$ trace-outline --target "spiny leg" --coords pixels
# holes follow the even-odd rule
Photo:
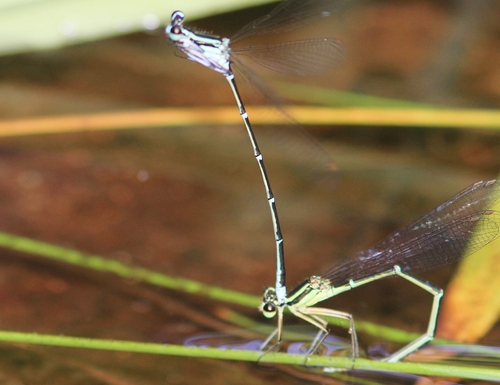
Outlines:
[[[310,307],[310,308],[297,309],[291,310],[297,316],[312,324],[320,329],[313,342],[308,354],[309,355],[313,354],[321,345],[329,333],[327,327],[328,322],[320,317],[323,316],[338,318],[348,320],[350,325],[349,332],[351,335],[351,348],[352,346],[351,358],[354,359],[359,356],[359,346],[353,318],[351,314],[330,309]]]
[[[283,313],[284,307],[280,306],[277,311],[278,319],[278,325],[272,333],[268,336],[264,342],[260,345],[259,350],[263,351],[262,355],[259,357],[259,361],[268,351],[274,350],[275,347],[280,345],[282,340],[283,326]],[[276,342],[270,346],[269,345],[275,336],[278,337]]]

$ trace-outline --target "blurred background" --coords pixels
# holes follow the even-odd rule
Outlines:
[[[234,106],[234,115],[239,119],[232,93],[222,75],[178,57],[162,32],[174,10],[182,9],[190,26],[222,36],[230,36],[247,23],[269,12],[276,5],[247,1],[107,1],[2,0],[0,11],[0,230],[182,277],[258,296],[275,281],[274,241],[267,203],[256,164],[242,124],[177,124],[167,121],[160,127],[137,127],[122,129],[51,133],[50,124],[36,134],[20,135],[8,127],[16,119],[89,115],[106,112],[146,111],[151,108],[177,108],[189,118],[200,107]],[[338,171],[317,179],[311,167],[324,165],[327,157],[306,139],[302,147],[293,129],[264,127],[257,134],[264,142],[284,234],[289,288],[330,267],[336,259],[372,245],[390,232],[416,218],[476,181],[497,177],[500,164],[499,124],[488,127],[471,125],[465,128],[390,124],[382,125],[348,123],[306,127],[336,164]],[[285,103],[336,107],[429,108],[480,109],[498,113],[500,105],[500,3],[492,0],[355,1],[327,27],[313,25],[291,31],[284,39],[299,39],[318,34],[343,40],[347,59],[331,70],[302,80],[251,66]],[[0,261],[0,329],[77,336],[181,344],[186,338],[207,331],[221,331],[219,313],[227,304],[156,288],[2,249]],[[6,384],[30,383],[141,384],[229,383],[304,383],[300,378],[246,364],[1,343],[0,381]],[[430,300],[423,291],[390,279],[328,301],[328,306],[353,313],[354,317],[414,331],[425,330]],[[247,105],[269,103],[254,84],[241,76],[238,80]],[[445,288],[456,266],[422,275],[436,285]],[[500,341],[500,328],[484,330],[482,343],[495,345]],[[258,321],[263,321],[256,309],[235,309]],[[278,108],[268,107],[279,119],[288,120]],[[360,338],[363,346],[376,342],[371,337]]]

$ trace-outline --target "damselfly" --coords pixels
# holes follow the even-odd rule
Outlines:
[[[283,304],[278,297],[275,288],[266,288],[260,310],[270,319],[287,307],[294,315],[316,326],[319,330],[308,353],[314,352],[328,334],[327,323],[321,316],[340,318],[349,321],[350,327],[353,359],[358,356],[359,351],[354,321],[351,314],[330,309],[312,307],[317,303],[352,289],[380,279],[392,276],[402,277],[433,295],[433,302],[427,329],[424,334],[386,359],[391,362],[398,361],[433,339],[443,290],[413,275],[414,272],[434,269],[459,260],[477,251],[497,238],[500,233],[500,212],[490,209],[500,202],[500,185],[496,180],[477,182],[451,198],[427,214],[392,234],[371,248],[360,252],[338,263],[325,273],[319,276],[311,276],[287,295]],[[269,336],[264,345],[268,344],[276,335],[280,342],[282,331],[282,320],[279,316],[277,329]]]
[[[197,62],[225,76],[233,93],[252,145],[254,154],[260,169],[270,209],[276,247],[276,276],[275,295],[280,306],[278,311],[280,322],[282,318],[282,308],[286,301],[285,265],[283,239],[275,200],[265,166],[263,156],[260,150],[247,113],[237,87],[232,69],[233,64],[244,68],[237,55],[246,55],[262,65],[280,72],[303,75],[321,70],[332,66],[344,58],[344,49],[340,40],[324,38],[295,41],[269,45],[252,45],[236,49],[231,49],[229,44],[252,36],[273,34],[286,31],[316,20],[329,17],[343,6],[344,2],[340,0],[284,0],[270,13],[245,26],[230,39],[199,33],[184,27],[184,12],[176,11],[172,14],[171,22],[166,29],[166,34],[175,45],[189,60]],[[242,73],[251,72],[243,68]]]

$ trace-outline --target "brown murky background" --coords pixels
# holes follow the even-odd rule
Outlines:
[[[249,143],[245,141],[242,124],[232,127],[207,126],[50,135],[0,139],[0,230],[153,269],[165,273],[256,295],[274,282],[274,244],[267,205]],[[422,214],[471,183],[496,176],[500,162],[500,135],[472,130],[369,127],[323,127],[315,132],[339,167],[333,191],[285,165],[294,154],[269,155],[277,165],[272,175],[285,238],[289,287],[330,266],[335,257],[354,252]],[[309,79],[309,83],[377,96],[457,107],[499,108],[500,102],[500,9],[498,3],[487,1],[413,1],[364,2],[335,29],[349,50],[346,62],[330,73]],[[0,115],[1,119],[158,107],[230,105],[234,104],[225,80],[218,74],[174,56],[172,48],[159,33],[133,35],[52,51],[0,58]],[[3,249],[0,260],[1,329],[8,330],[152,342],[181,343],[189,336],[218,329],[216,311],[227,305],[72,267]],[[280,372],[238,363],[1,343],[0,382],[6,384],[220,384],[303,383]],[[395,278],[355,291],[328,302],[340,310],[352,311],[356,317],[413,330],[424,330],[429,300],[420,290],[405,287]],[[229,35],[241,25],[265,12],[266,8],[232,14],[230,26],[224,16],[193,22],[198,27]],[[435,284],[445,286],[453,267],[424,275]],[[231,308],[262,322],[256,310]],[[499,342],[498,326],[483,342]],[[375,342],[361,336],[363,344]]]

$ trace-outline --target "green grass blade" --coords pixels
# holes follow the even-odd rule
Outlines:
[[[305,365],[306,356],[284,353],[267,353],[263,355],[262,352],[256,351],[232,350],[228,349],[223,350],[210,347],[188,347],[176,345],[98,339],[15,332],[0,331],[0,341],[35,344],[53,346],[130,352],[193,357],[243,361],[273,364]],[[384,372],[404,373],[427,376],[440,376],[489,381],[500,381],[500,369],[485,368],[477,366],[455,366],[447,364],[415,363],[404,362],[390,363],[365,359],[356,359],[353,365],[352,359],[340,357],[330,357],[313,355],[307,358],[307,365],[326,369],[347,370],[351,369]]]
[[[182,278],[171,277],[145,268],[125,265],[117,261],[111,260],[95,255],[86,255],[78,251],[69,249],[23,237],[16,236],[2,232],[0,232],[0,246],[40,256],[54,260],[87,268],[106,273],[112,273],[122,277],[135,279],[149,283],[158,286],[204,296],[214,299],[240,305],[256,307],[260,304],[260,298],[242,293],[217,287],[206,285],[199,282]]]

